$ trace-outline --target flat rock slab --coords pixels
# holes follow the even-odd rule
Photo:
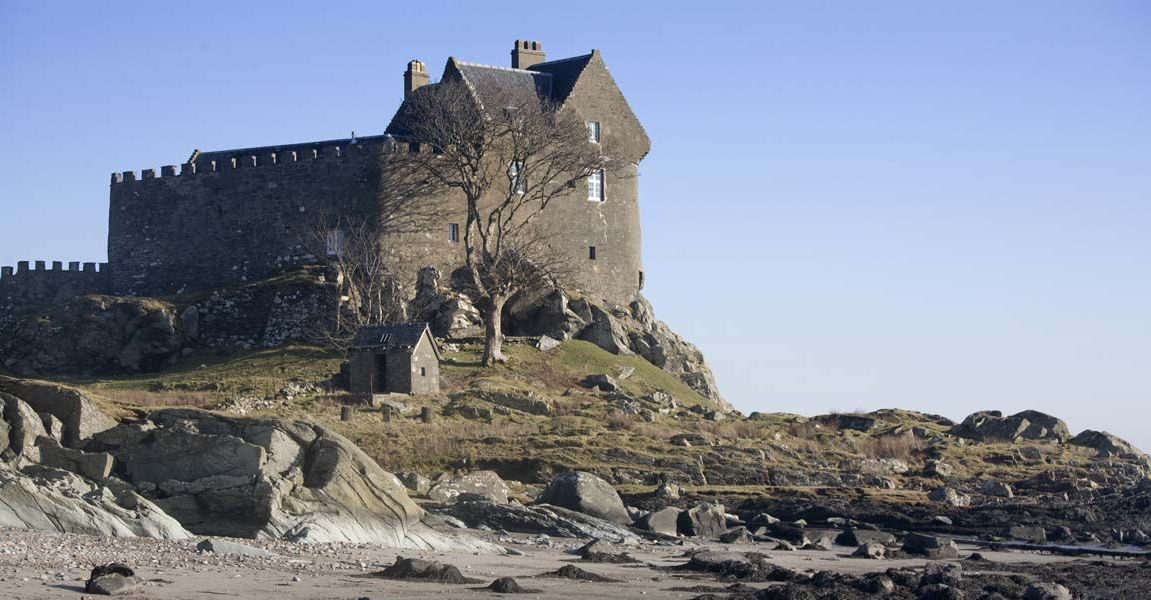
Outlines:
[[[198,551],[202,552],[250,557],[269,558],[282,558],[279,554],[262,549],[237,542],[219,539],[207,539],[198,543],[196,547]]]

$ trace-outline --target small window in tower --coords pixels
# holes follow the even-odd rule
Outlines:
[[[604,171],[601,169],[592,172],[587,179],[588,184],[587,187],[588,194],[587,198],[589,201],[604,202]]]
[[[595,246],[589,246],[589,260],[596,260],[597,258],[597,250]]]
[[[426,371],[426,367],[420,367],[420,373],[421,377],[426,377],[427,375]]]
[[[600,143],[601,139],[601,127],[600,122],[592,121],[588,121],[587,126],[589,134],[589,141],[593,143]]]
[[[449,241],[454,243],[460,241],[459,234],[460,232],[458,223],[450,223],[448,230],[448,237]]]
[[[519,194],[524,194],[527,190],[526,174],[522,173],[523,169],[523,165],[522,161],[513,161],[509,168],[509,175],[514,191]]]
[[[340,229],[327,230],[325,237],[327,254],[329,256],[341,256],[345,245],[345,233]]]

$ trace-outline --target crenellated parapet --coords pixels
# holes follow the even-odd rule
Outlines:
[[[14,266],[0,266],[0,304],[15,304],[57,302],[71,297],[89,294],[105,294],[110,292],[111,275],[107,263],[85,262],[76,261],[65,263],[61,261],[52,261],[49,268],[49,261],[20,261]]]
[[[228,174],[258,169],[288,168],[318,161],[338,161],[354,157],[360,158],[369,153],[390,152],[395,150],[396,144],[390,136],[368,136],[301,144],[283,145],[209,152],[194,151],[187,162],[177,165],[166,165],[156,169],[111,173],[111,185],[118,185],[145,182],[150,180]]]

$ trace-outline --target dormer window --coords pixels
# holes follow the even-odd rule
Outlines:
[[[589,142],[600,144],[601,138],[601,127],[600,122],[592,121],[588,121],[587,125],[589,136]]]
[[[601,169],[592,171],[587,180],[588,201],[603,202],[605,197],[604,194],[604,171]]]

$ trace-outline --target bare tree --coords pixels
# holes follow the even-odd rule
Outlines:
[[[408,152],[397,152],[385,165],[385,180],[407,189],[422,186],[425,193],[436,193],[467,213],[463,238],[469,290],[485,321],[484,365],[506,361],[502,351],[501,313],[506,302],[518,292],[558,282],[568,251],[551,248],[536,219],[556,199],[577,193],[588,176],[620,171],[620,164],[611,157],[611,149],[590,141],[586,123],[572,110],[564,108],[528,89],[478,89],[459,79],[446,80],[420,89],[407,100],[399,116],[400,141],[409,144]]]
[[[335,267],[340,298],[333,316],[316,335],[330,345],[344,349],[360,326],[404,319],[403,295],[381,252],[379,226],[376,219],[344,217],[340,218],[321,217],[313,224],[311,232],[315,254],[327,257],[330,264]]]

